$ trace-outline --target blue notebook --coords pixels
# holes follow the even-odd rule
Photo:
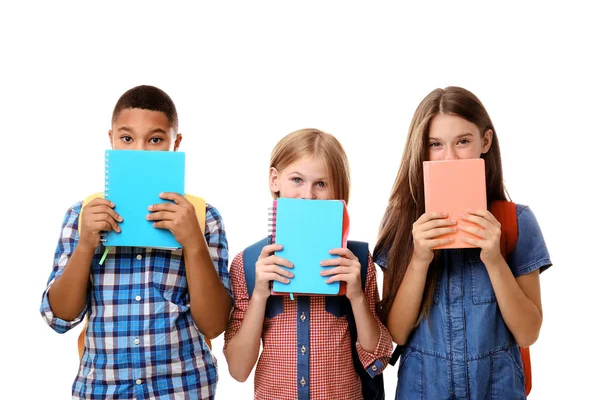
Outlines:
[[[185,154],[183,152],[165,151],[119,150],[106,150],[105,157],[105,188],[104,197],[115,204],[115,210],[124,220],[120,223],[121,233],[110,230],[103,239],[105,247],[116,246],[145,247],[176,249],[181,247],[171,232],[165,229],[154,228],[151,221],[146,220],[149,205],[170,201],[159,198],[160,192],[174,192],[184,195]]]
[[[275,243],[282,245],[283,249],[275,254],[292,262],[294,267],[291,271],[295,274],[288,284],[273,281],[272,293],[277,294],[293,293],[297,294],[336,295],[340,293],[340,282],[326,283],[327,277],[320,276],[320,272],[326,268],[320,266],[321,261],[339,256],[329,254],[329,250],[336,248],[345,247],[344,220],[347,215],[345,211],[345,202],[337,200],[312,200],[281,198],[274,203],[274,213]]]

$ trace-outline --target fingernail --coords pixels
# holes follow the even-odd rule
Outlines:
[[[454,224],[457,222],[454,220],[450,220],[450,223]]]
[[[148,206],[148,210],[152,210],[153,209],[153,205],[149,205],[151,206]]]
[[[443,211],[442,216],[447,217],[448,215],[445,211],[444,213]]]

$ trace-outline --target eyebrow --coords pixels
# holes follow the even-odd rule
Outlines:
[[[468,133],[464,133],[457,136],[456,138],[461,138],[471,136],[469,137],[473,137],[474,135],[473,133],[467,132]],[[433,137],[429,137],[429,140],[440,140],[437,138]]]
[[[293,171],[289,173],[291,174],[290,175],[296,174],[302,177],[304,177],[305,176],[301,173],[297,171]],[[326,177],[321,177],[323,178],[318,178],[315,180],[320,181],[326,181],[329,179]]]
[[[160,128],[157,128],[152,130],[148,133],[152,134],[161,133],[167,135],[167,132]],[[120,127],[116,130],[120,131],[124,131],[129,133],[133,133],[133,129],[129,127],[125,126],[124,127]]]

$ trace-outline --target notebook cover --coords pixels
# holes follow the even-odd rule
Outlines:
[[[279,198],[274,205],[275,211],[274,225],[275,243],[283,245],[283,250],[274,253],[291,261],[294,265],[292,271],[294,276],[287,285],[276,281],[273,282],[272,295],[286,295],[290,293],[302,295],[339,295],[345,293],[345,284],[334,282],[329,284],[325,282],[329,277],[320,276],[321,271],[327,269],[319,265],[321,261],[339,256],[329,254],[330,249],[344,247],[349,225],[345,203],[338,200],[311,200]]]
[[[448,212],[448,219],[457,220],[457,224],[474,226],[478,226],[459,218],[467,213],[468,209],[487,209],[485,171],[484,159],[476,159],[433,161],[423,162],[425,207],[425,212]],[[457,248],[471,248],[475,246],[462,241],[461,238],[467,237],[478,238],[474,235],[459,230],[455,233],[440,236],[437,238],[455,238],[454,242],[447,245],[436,247],[436,249]]]
[[[184,194],[185,155],[183,152],[161,151],[124,150],[107,150],[105,156],[105,198],[115,203],[115,210],[124,220],[120,223],[121,233],[109,231],[104,239],[104,246],[152,247],[157,248],[182,248],[170,231],[165,229],[154,228],[151,221],[145,219],[149,213],[148,206],[169,201],[158,198],[161,192],[168,192]]]

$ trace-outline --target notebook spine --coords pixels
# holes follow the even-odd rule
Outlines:
[[[272,206],[268,208],[268,236],[270,240],[270,244],[274,244],[276,239],[275,237],[276,233],[276,224],[277,204],[277,200],[274,200]]]
[[[104,166],[105,164],[104,179],[104,199],[109,199],[109,152],[105,151],[105,160]],[[103,231],[100,236],[102,237],[100,239],[102,243],[105,243],[107,239],[107,232]]]

